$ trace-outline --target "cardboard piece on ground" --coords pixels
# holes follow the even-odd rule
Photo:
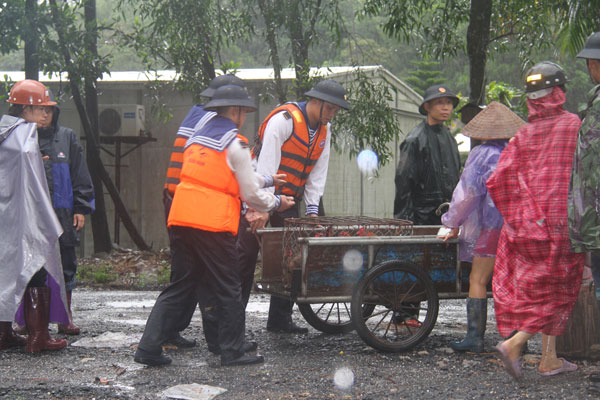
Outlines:
[[[210,400],[227,391],[228,390],[224,388],[206,385],[202,385],[195,383],[190,384],[184,384],[171,387],[162,392],[163,396],[171,399],[190,400]]]

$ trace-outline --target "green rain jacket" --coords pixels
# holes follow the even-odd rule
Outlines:
[[[568,212],[569,234],[572,246],[575,252],[586,252],[600,249],[600,84],[590,90],[590,100],[584,114],[584,118],[578,134],[578,138],[571,176],[568,201]]]

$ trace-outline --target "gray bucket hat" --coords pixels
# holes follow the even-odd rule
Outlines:
[[[227,85],[217,88],[210,101],[204,106],[205,110],[212,111],[220,107],[241,106],[250,109],[246,111],[256,111],[257,107],[253,101],[249,96],[246,88],[234,85]]]
[[[333,104],[347,110],[351,107],[350,106],[346,99],[346,91],[341,84],[333,80],[324,80],[319,82],[310,90],[305,93],[306,96],[324,101]]]
[[[206,89],[200,93],[200,96],[207,97],[211,98],[219,87],[227,85],[234,85],[246,88],[245,82],[241,79],[234,75],[228,74],[224,75],[220,75],[213,78]]]
[[[450,98],[453,103],[454,108],[459,103],[459,99],[447,86],[443,85],[435,85],[430,87],[425,90],[424,97],[423,101],[419,107],[419,112],[423,115],[427,115],[427,112],[424,107],[424,104],[429,101],[434,99],[446,97]]]
[[[600,60],[600,32],[595,32],[588,38],[584,47],[577,55],[576,57],[580,58],[591,59],[596,59]]]

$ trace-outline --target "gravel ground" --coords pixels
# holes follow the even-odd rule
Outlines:
[[[579,371],[544,378],[537,373],[540,350],[540,335],[530,342],[530,354],[525,357],[524,378],[517,384],[505,373],[492,350],[500,338],[495,330],[493,311],[489,315],[486,349],[491,352],[482,354],[456,354],[447,346],[448,342],[461,338],[464,334],[466,320],[463,300],[444,300],[440,302],[440,314],[435,328],[427,340],[411,352],[396,354],[381,353],[367,346],[355,333],[328,335],[310,328],[307,335],[271,334],[265,330],[269,297],[253,293],[248,309],[247,324],[248,336],[259,342],[259,353],[265,356],[266,362],[262,365],[239,367],[220,367],[218,358],[207,351],[201,332],[201,323],[197,311],[190,327],[182,335],[198,339],[198,346],[188,350],[168,348],[165,352],[174,360],[172,365],[160,368],[145,367],[132,361],[136,339],[140,338],[147,317],[159,292],[109,291],[78,289],[73,296],[75,321],[83,328],[80,336],[66,337],[70,345],[65,350],[29,355],[22,349],[13,349],[0,352],[0,399],[163,399],[162,392],[172,386],[193,383],[216,386],[227,390],[216,399],[513,399],[571,399],[594,398],[587,391],[587,375],[600,371],[600,362],[578,361]],[[83,347],[76,345],[94,338],[106,337],[107,332],[115,333],[109,343],[112,347]],[[297,323],[306,325],[297,310],[294,315]],[[51,333],[56,337],[65,337],[58,334],[54,325]]]

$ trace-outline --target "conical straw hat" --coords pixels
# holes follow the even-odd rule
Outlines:
[[[495,101],[490,103],[487,107],[477,114],[461,131],[462,134],[471,138],[481,140],[504,139],[508,139],[514,136],[518,129],[526,123],[507,107],[500,103]]]

